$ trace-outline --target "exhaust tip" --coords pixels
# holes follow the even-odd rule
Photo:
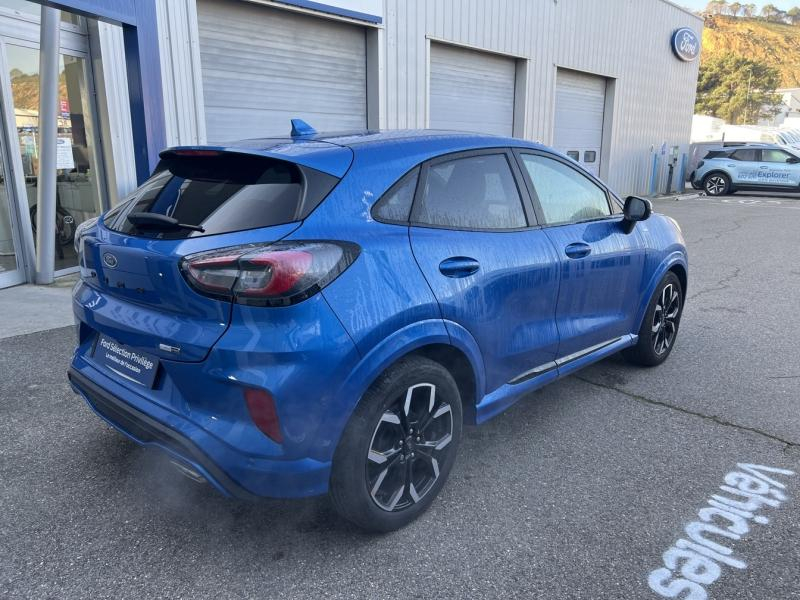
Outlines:
[[[206,483],[206,478],[194,469],[184,464],[174,461],[170,461],[177,471],[186,477],[197,483]]]

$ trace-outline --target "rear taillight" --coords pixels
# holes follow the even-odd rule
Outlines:
[[[263,306],[284,306],[297,303],[313,295],[332,281],[356,259],[360,250],[354,243],[303,241],[238,246],[189,255],[181,261],[181,270],[192,287],[205,295],[232,300],[244,304]]]
[[[249,388],[244,391],[245,401],[251,418],[255,425],[266,435],[274,441],[278,443],[283,443],[283,438],[277,412],[273,398],[270,393],[262,389],[255,389]]]
[[[704,163],[705,162],[701,160],[698,164],[697,167],[698,170],[700,168],[703,167]]]

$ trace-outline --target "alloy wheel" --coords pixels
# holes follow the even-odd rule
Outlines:
[[[651,329],[653,348],[657,355],[662,355],[670,348],[676,336],[680,309],[680,295],[673,284],[670,283],[664,287],[656,305]]]
[[[725,190],[727,185],[725,180],[722,176],[714,175],[709,178],[706,182],[705,186],[706,190],[709,194],[714,196],[722,194]]]
[[[440,475],[440,466],[445,460],[450,450],[453,433],[453,415],[450,405],[443,399],[437,397],[435,384],[421,383],[408,388],[404,397],[398,398],[381,416],[376,426],[371,440],[366,463],[366,484],[373,501],[382,509],[389,512],[402,510],[418,502],[430,491]]]

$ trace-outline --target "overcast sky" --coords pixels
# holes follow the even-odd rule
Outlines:
[[[800,0],[772,0],[769,2],[755,1],[749,2],[746,0],[742,0],[741,4],[754,3],[757,7],[757,11],[760,12],[762,5],[770,3],[782,10],[787,10],[794,6],[800,6]],[[708,5],[708,0],[672,0],[677,4],[684,6],[692,10],[700,10],[704,8]]]

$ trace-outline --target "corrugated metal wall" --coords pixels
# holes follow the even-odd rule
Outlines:
[[[670,40],[673,30],[686,25],[701,33],[702,20],[663,0],[385,0],[386,53],[385,74],[381,92],[386,98],[386,111],[381,116],[381,125],[390,128],[425,127],[428,123],[428,72],[430,40],[446,41],[515,56],[528,61],[525,138],[552,143],[557,66],[612,77],[608,101],[612,103],[610,139],[605,140],[604,175],[609,184],[621,193],[647,193],[652,169],[652,152],[659,152],[662,144],[681,146],[681,152],[687,152],[694,104],[698,62],[682,63],[671,53]]]
[[[165,134],[167,146],[202,144],[206,142],[206,130],[200,62],[196,4],[195,0],[158,0],[156,5],[165,118]]]

